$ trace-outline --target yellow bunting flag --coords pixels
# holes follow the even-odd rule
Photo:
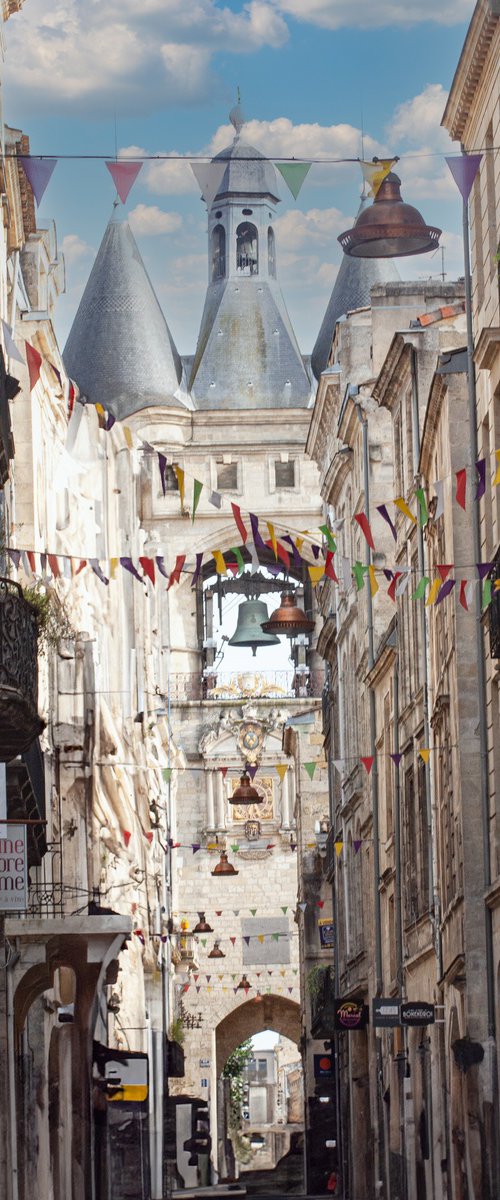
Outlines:
[[[179,490],[181,509],[184,509],[185,487],[184,479],[185,475],[184,470],[177,465],[173,464],[173,470],[176,476],[178,484]]]
[[[497,462],[497,467],[495,475],[493,481],[493,486],[500,485],[500,449],[495,451],[495,455]]]
[[[394,499],[394,503],[403,514],[410,520],[417,525],[417,519],[411,511],[403,497],[398,498]]]
[[[260,935],[257,935],[259,943],[264,943],[264,935],[262,934],[258,934]]]
[[[295,543],[299,554],[301,554],[304,541],[304,538],[300,536],[297,536]]]
[[[119,559],[115,557],[109,560],[109,574],[111,579],[116,579],[116,571],[119,563]]]
[[[337,856],[339,857],[342,852],[343,846],[343,842],[341,841],[336,841],[335,844],[335,848]]]
[[[425,605],[426,607],[432,605],[436,602],[438,594],[441,588],[442,584],[441,578],[437,578],[432,584],[430,589],[428,595]]]
[[[95,409],[98,415],[99,416],[103,417],[105,415],[105,411],[103,406],[98,402],[96,402],[95,407]]]
[[[127,426],[123,426],[123,432],[127,446],[131,451],[133,448],[133,437],[131,429]]]
[[[370,584],[371,596],[374,597],[379,589],[379,585],[376,578],[375,567],[370,563],[368,570]]]
[[[278,774],[281,781],[283,781],[284,778],[288,769],[288,764],[276,764],[276,770]]]
[[[325,567],[316,565],[309,565],[308,570],[313,587],[315,587],[317,584],[323,577],[325,573]]]
[[[272,546],[275,558],[276,560],[278,555],[277,546],[277,541],[274,526],[271,522],[266,522],[269,533]]]
[[[222,552],[219,550],[212,550],[211,552],[214,559],[215,560],[216,570],[218,574],[227,574],[227,569],[225,561]]]
[[[369,185],[371,195],[375,198],[384,180],[391,170],[397,159],[394,158],[390,159],[381,159],[373,162],[360,160],[360,165],[365,182]]]
[[[422,759],[427,766],[430,756],[430,748],[424,748],[419,750],[419,754]]]

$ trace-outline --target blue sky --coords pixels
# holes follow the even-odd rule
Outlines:
[[[442,156],[455,149],[438,125],[474,5],[473,0],[420,0],[419,8],[394,0],[172,0],[27,0],[22,10],[7,23],[4,104],[6,121],[29,134],[33,153],[114,155],[116,122],[118,150],[127,154],[198,154],[218,152],[233,139],[227,117],[239,84],[248,125],[245,137],[270,157],[329,158],[359,155],[363,123],[366,154],[399,153],[404,198],[418,205],[429,222],[444,228],[445,268],[451,278],[462,272],[459,198]],[[206,213],[189,167],[175,163],[144,166],[127,204],[133,230],[180,352],[194,352],[207,278]],[[278,225],[278,274],[303,353],[311,352],[342,255],[336,239],[357,210],[361,179],[358,167],[325,165],[313,166],[296,204],[282,183]],[[113,184],[102,162],[59,162],[41,207],[40,217],[54,217],[66,260],[67,294],[59,301],[56,322],[62,346],[112,208]],[[440,257],[399,260],[403,277],[425,278],[440,272]]]

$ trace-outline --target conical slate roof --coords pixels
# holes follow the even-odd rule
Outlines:
[[[181,405],[181,400],[174,398],[182,378],[182,364],[128,223],[116,210],[106,230],[65,346],[63,357],[66,370],[90,403],[99,402],[119,420],[147,407],[159,405]]]
[[[393,259],[370,259],[356,258],[343,255],[342,260],[332,293],[311,357],[311,362],[315,377],[318,379],[322,371],[326,368],[330,352],[336,323],[346,313],[369,305],[371,289],[377,285],[396,281],[401,278]],[[362,200],[358,214],[367,206],[367,200]]]
[[[220,163],[227,159],[228,164],[218,190],[216,199],[226,195],[244,195],[249,196],[253,194],[263,197],[267,195],[279,201],[276,172],[272,163],[259,151],[249,144],[240,142],[237,136],[231,145],[217,154],[211,162]]]

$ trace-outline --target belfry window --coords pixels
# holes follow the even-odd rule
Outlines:
[[[212,280],[223,278],[226,273],[226,236],[224,227],[220,224],[217,224],[212,231]]]
[[[268,271],[270,276],[276,277],[276,258],[275,235],[272,227],[268,227]]]
[[[238,273],[246,275],[252,275],[258,273],[258,235],[256,226],[249,222],[243,222],[237,227],[236,236],[237,241],[236,250],[236,265]]]

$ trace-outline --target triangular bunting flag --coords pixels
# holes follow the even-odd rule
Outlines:
[[[309,762],[303,764],[306,771],[311,781],[313,780],[317,764],[316,762]]]
[[[372,161],[367,161],[359,160],[359,164],[365,181],[368,185],[372,196],[376,198],[381,185],[386,177],[390,172],[397,159],[394,158],[390,159],[379,159]]]
[[[42,357],[39,353],[29,342],[25,341],[26,353],[26,359],[28,367],[30,386],[30,391],[33,390],[40,377],[40,373],[42,362]]]
[[[304,181],[311,167],[311,162],[275,162],[275,166],[282,176],[294,198],[297,199]]]
[[[58,160],[54,159],[36,158],[24,156],[18,156],[34,195],[38,207],[39,206],[49,182]]]
[[[288,764],[276,764],[276,770],[278,774],[281,781],[283,781],[284,778],[288,769]]]
[[[226,159],[221,162],[209,162],[205,163],[197,162],[191,162],[190,164],[201,191],[203,199],[207,207],[209,213],[218,192],[228,165]]]
[[[364,756],[366,757],[361,757],[361,761],[364,767],[368,774],[371,772],[374,760],[374,756]]]
[[[429,761],[430,755],[430,748],[421,748],[419,751],[419,755],[422,759],[425,764],[427,765]]]
[[[200,496],[203,488],[203,484],[198,480],[194,478],[193,489],[193,500],[192,519],[193,523],[195,518],[197,508],[199,503]]]
[[[13,339],[11,327],[6,322],[2,320],[3,335],[6,354],[10,359],[15,360],[24,365],[24,360],[20,352]]]
[[[355,855],[358,853],[361,847],[362,843],[361,839],[355,839],[353,842],[353,846]]]
[[[227,766],[224,766],[220,768],[220,771],[224,779],[225,779],[227,774],[228,768]]]
[[[335,842],[335,848],[337,856],[340,856],[341,853],[343,848],[343,841],[340,840]]]
[[[482,154],[473,154],[471,155],[463,154],[456,157],[446,157],[446,162],[465,203],[467,203],[473,183],[482,160]]]
[[[402,762],[403,755],[400,753],[392,753],[389,755],[396,767],[399,767],[401,760]]]
[[[106,161],[105,164],[112,177],[118,195],[123,204],[125,204],[131,189],[142,167],[142,162],[128,160],[114,162]]]

